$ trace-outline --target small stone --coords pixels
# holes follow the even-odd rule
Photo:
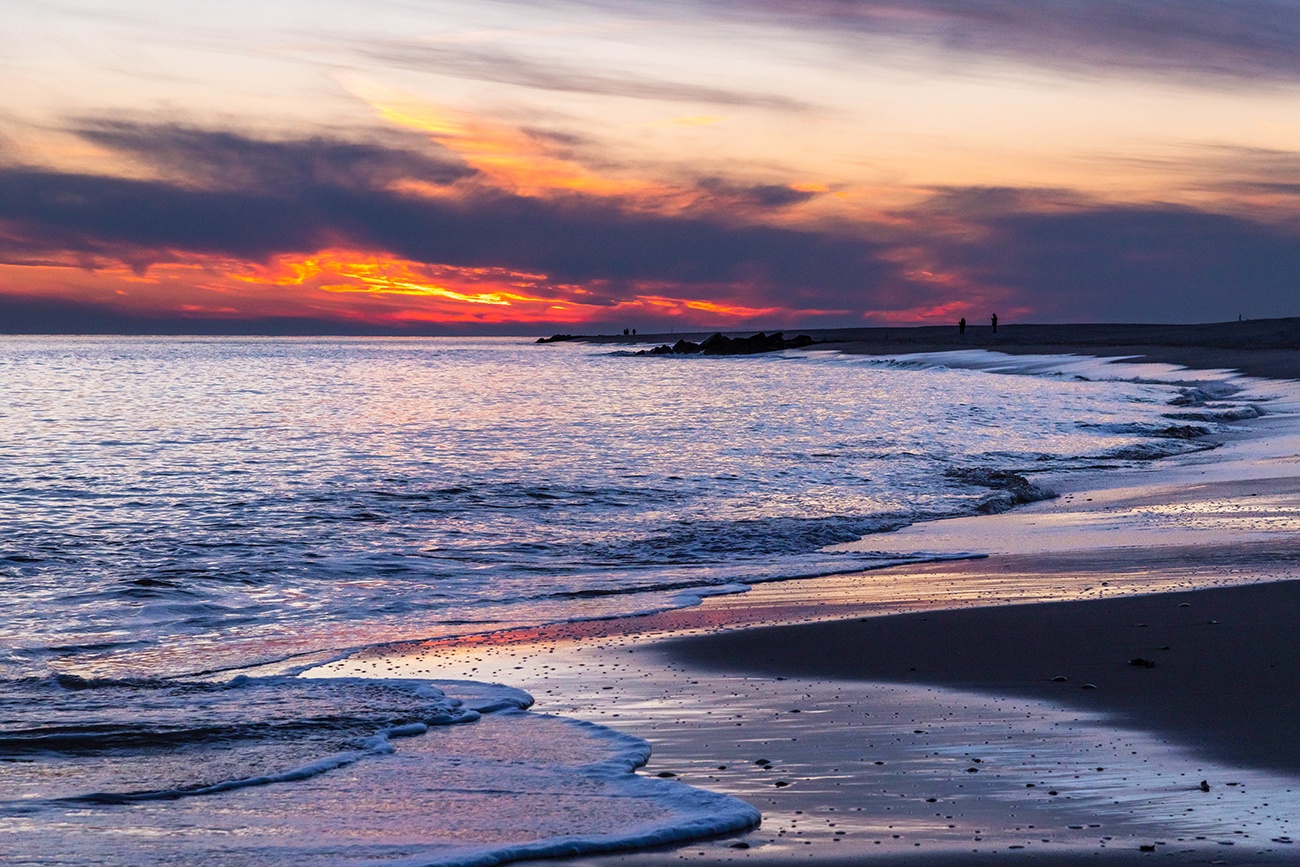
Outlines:
[[[774,783],[774,786],[780,788],[786,787],[790,785],[790,783],[786,781],[779,780]]]
[[[1060,683],[1067,682],[1068,678],[1064,676],[1059,675],[1051,678],[1050,682],[1056,683]]]
[[[1152,668],[1156,667],[1156,662],[1153,660],[1141,657],[1136,657],[1129,660],[1128,664],[1133,667]]]
[[[730,845],[730,848],[737,849],[749,849],[751,844],[741,841]]]
[[[667,771],[662,771],[656,775],[660,778],[672,778],[678,776],[675,773]]]
[[[1090,690],[1098,689],[1096,685],[1091,683],[1086,683],[1081,686],[1081,689]]]
[[[1203,792],[1210,792],[1210,787],[1207,780],[1202,780],[1199,785],[1199,789]]]
[[[1153,852],[1157,850],[1154,844],[1141,844],[1139,847],[1140,851],[1145,852]]]

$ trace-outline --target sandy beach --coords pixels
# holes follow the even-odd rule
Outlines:
[[[729,596],[687,611],[634,620],[579,624],[501,636],[479,644],[431,643],[337,663],[330,671],[490,679],[520,685],[538,697],[536,711],[596,721],[648,739],[655,753],[643,773],[734,794],[763,810],[763,826],[753,832],[662,850],[576,859],[577,864],[746,863],[982,863],[1011,855],[1034,864],[1117,863],[1155,856],[1173,863],[1291,863],[1300,763],[1295,736],[1297,659],[1289,650],[1300,582],[1267,582],[1268,551],[1234,551],[1239,577],[1266,582],[1198,591],[1150,594],[1117,587],[1115,599],[987,606],[1026,591],[1028,559],[1009,557],[882,571],[873,581],[971,580],[984,589],[974,608],[875,616],[917,602],[852,602],[846,578],[756,588],[752,608]],[[1155,667],[1129,665],[1133,658],[1153,658]],[[1042,559],[1045,573],[1062,564]]]
[[[1167,863],[1244,864],[1299,863],[1300,769],[1300,656],[1294,652],[1295,618],[1300,606],[1300,561],[1293,541],[1300,522],[1300,447],[1287,418],[1274,417],[1269,438],[1229,440],[1218,451],[1179,460],[1177,466],[1080,477],[1060,498],[1003,514],[922,524],[854,543],[864,550],[928,551],[957,558],[845,576],[761,585],[745,594],[708,599],[699,607],[637,618],[589,622],[376,650],[318,669],[316,674],[384,674],[493,680],[521,687],[538,698],[534,710],[598,722],[649,740],[655,753],[642,772],[742,797],[763,811],[763,825],[752,832],[667,849],[578,859],[580,865],[678,863],[953,863],[1112,864],[1155,858]],[[1259,363],[1281,379],[1290,371]]]

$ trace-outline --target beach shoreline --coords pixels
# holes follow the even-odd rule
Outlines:
[[[579,622],[375,648],[310,671],[311,676],[373,674],[498,681],[533,693],[537,712],[598,723],[649,741],[654,753],[643,771],[745,799],[764,812],[763,826],[750,832],[663,849],[570,858],[573,865],[657,865],[687,859],[709,863],[976,863],[1009,855],[1030,864],[1127,863],[1152,856],[1177,863],[1298,864],[1289,818],[1300,813],[1300,769],[1294,691],[1300,663],[1289,651],[1292,613],[1300,606],[1300,567],[1290,541],[1300,522],[1300,443],[1284,413],[1254,421],[1254,434],[1224,437],[1221,449],[1127,470],[1078,474],[1058,498],[995,515],[944,519],[867,537],[845,547],[893,553],[925,551],[945,559],[847,575],[754,585],[747,593],[706,598],[701,605],[644,616]],[[1013,742],[976,776],[972,749],[1004,733]]]
[[[802,594],[765,586],[759,610],[744,610],[733,596],[665,615],[553,627],[479,642],[435,642],[339,663],[320,674],[364,673],[367,664],[392,674],[499,680],[523,687],[538,699],[533,711],[599,723],[650,741],[654,753],[642,773],[742,797],[764,812],[763,826],[753,831],[669,848],[574,858],[581,865],[659,865],[686,858],[707,863],[976,863],[1001,853],[1035,864],[1124,863],[1152,844],[1178,863],[1297,863],[1290,840],[1300,774],[1295,738],[1297,659],[1287,651],[1300,582],[1237,574],[1260,583],[1158,594],[1116,585],[1113,598],[1026,604],[987,604],[890,614],[891,606],[819,606],[846,591],[845,579],[811,579]],[[1032,570],[1031,558],[1008,556],[883,571],[967,579]],[[1263,566],[1269,552],[1242,548],[1237,563]],[[925,824],[936,808],[952,823]],[[1138,655],[1155,659],[1155,667],[1129,665]],[[986,773],[972,785],[971,767]]]
[[[927,535],[945,550],[1013,537],[1049,518],[1070,525],[1069,546],[1035,551],[1036,539],[981,558],[906,565],[852,575],[757,585],[745,594],[709,598],[696,607],[633,618],[585,622],[379,649],[321,669],[320,674],[364,673],[367,666],[402,675],[500,680],[536,695],[535,711],[596,722],[649,740],[654,752],[644,772],[745,798],[764,812],[764,825],[752,832],[672,848],[579,858],[575,865],[656,865],[687,858],[708,863],[976,863],[999,854],[1036,864],[1121,863],[1140,857],[1169,857],[1177,863],[1297,863],[1289,823],[1300,781],[1295,733],[1297,660],[1288,651],[1300,590],[1286,506],[1300,503],[1298,463],[1264,457],[1248,443],[1218,456],[1189,459],[1174,473],[1110,475],[1114,488],[1080,492],[999,515],[947,519],[863,540],[877,546],[890,537],[913,551]],[[975,794],[962,755],[1006,730],[1019,745]],[[1190,537],[1169,537],[1167,524],[1150,517],[1154,503],[1176,524],[1193,511],[1199,523]],[[926,825],[931,798],[949,811],[950,824]],[[1040,796],[1071,762],[1059,798]],[[736,734],[712,717],[736,715]],[[872,756],[857,755],[865,738],[873,743]],[[1274,438],[1275,452],[1287,453],[1289,442]],[[782,780],[761,778],[770,769],[788,775]],[[1107,743],[1104,763],[1091,752]],[[1179,814],[1200,810],[1193,824]]]

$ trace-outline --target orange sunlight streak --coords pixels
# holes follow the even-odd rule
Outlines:
[[[602,177],[562,154],[557,145],[515,127],[472,117],[466,114],[387,94],[381,97],[365,96],[367,100],[381,118],[391,123],[426,133],[437,142],[460,156],[470,166],[484,175],[495,185],[525,196],[543,196],[546,192],[561,190],[603,196],[638,198],[656,198],[675,195],[677,191],[648,181]]]
[[[789,321],[834,311],[749,306],[729,301],[746,294],[746,286],[693,286],[690,291],[719,299],[679,296],[681,285],[638,285],[622,295],[603,284],[577,285],[552,281],[547,275],[494,267],[469,267],[412,261],[376,251],[330,248],[307,254],[284,254],[264,263],[197,254],[133,269],[121,264],[84,268],[61,263],[0,265],[0,296],[55,299],[96,306],[134,316],[226,320],[302,317],[379,325],[548,323],[574,325],[672,319],[686,325],[709,327],[773,318]]]

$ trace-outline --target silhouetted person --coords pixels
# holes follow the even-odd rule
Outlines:
[[[959,334],[964,335],[966,330],[966,320],[963,316],[959,321]]]
[[[623,332],[624,337],[625,336],[629,336],[629,329],[625,328]]]
[[[637,333],[636,328],[632,328],[631,332],[634,337]]]
[[[994,334],[997,332],[997,328],[998,318],[995,312],[991,317],[992,330]]]

